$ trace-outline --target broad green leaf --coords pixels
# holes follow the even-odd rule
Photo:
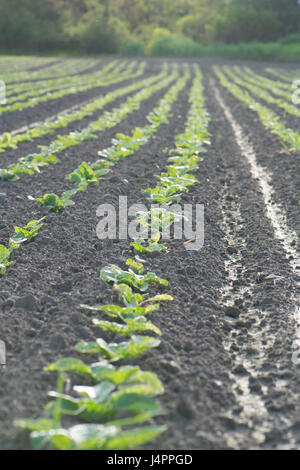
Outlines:
[[[128,259],[126,262],[126,266],[127,266],[136,273],[139,274],[143,274],[144,270],[144,267],[142,263],[139,263],[131,259]]]
[[[71,373],[71,372],[90,377],[92,376],[91,368],[80,360],[75,358],[63,358],[52,364],[51,364],[45,368],[45,370],[50,371],[62,373]]]
[[[94,324],[100,327],[105,331],[107,331],[113,334],[130,335],[139,332],[147,331],[151,331],[155,333],[161,337],[161,332],[152,322],[148,321],[144,316],[138,316],[134,319],[128,319],[125,317],[121,318],[127,323],[124,325],[118,323],[105,321],[96,319],[92,320]]]
[[[33,419],[24,419],[16,420],[14,423],[15,426],[20,427],[24,429],[28,429],[32,431],[48,431],[54,428],[54,424],[53,420],[44,418],[40,418],[35,420]]]
[[[149,288],[149,283],[158,283],[159,285],[166,286],[168,285],[168,281],[157,277],[155,273],[148,272],[144,275],[139,275],[130,270],[128,271],[123,271],[120,267],[113,265],[104,267],[101,271],[100,276],[102,280],[106,282],[123,283],[135,288],[143,292]]]
[[[134,334],[128,342],[114,343],[107,343],[104,339],[100,338],[91,343],[81,342],[76,345],[76,351],[83,353],[93,353],[99,354],[105,359],[107,359],[112,362],[125,359],[133,359],[139,356],[144,353],[151,348],[157,347],[160,343],[160,341],[151,337],[143,336],[136,336]]]
[[[94,386],[74,386],[74,391],[81,395],[87,396],[89,398],[97,403],[97,404],[102,403],[108,398],[111,393],[115,388],[114,384],[110,382],[106,381],[102,381],[102,382]]]
[[[105,447],[106,450],[121,450],[134,449],[139,446],[143,445],[148,442],[154,439],[167,430],[165,426],[150,426],[148,427],[142,427],[128,431],[123,431],[119,433],[115,436],[109,439]]]

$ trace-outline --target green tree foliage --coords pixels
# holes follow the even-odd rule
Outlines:
[[[216,40],[230,43],[237,42],[260,41],[274,41],[287,34],[296,31],[300,19],[298,6],[296,0],[284,0],[284,2],[277,0],[232,0],[224,7],[224,13],[218,17],[212,26],[213,32],[212,37]]]
[[[17,49],[21,47],[24,49],[51,49],[59,46],[62,39],[61,35],[59,3],[52,0],[18,0],[0,0],[0,47],[5,48]]]
[[[218,42],[232,43],[254,41],[273,41],[299,31],[300,17],[300,7],[297,0],[41,0],[0,0],[0,48],[4,50],[35,51],[66,50],[80,52],[103,53],[113,53],[121,51],[127,43],[140,43],[139,49],[149,51],[154,44],[157,35],[159,41],[163,36],[159,33],[164,31],[164,35],[177,36],[183,35],[203,44]]]
[[[122,46],[130,40],[130,33],[126,23],[116,16],[110,15],[109,4],[108,0],[105,0],[102,5],[97,2],[91,2],[90,8],[85,11],[71,28],[68,28],[65,32],[70,35],[70,47],[86,52],[99,53],[115,53],[121,50]]]

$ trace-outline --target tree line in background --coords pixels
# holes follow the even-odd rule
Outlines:
[[[84,53],[120,53],[125,45],[132,45],[133,51],[151,53],[153,49],[162,39],[184,37],[202,44],[247,42],[251,41],[270,42],[299,31],[300,17],[300,7],[297,0],[41,0],[0,0],[0,49],[23,52],[66,51]]]

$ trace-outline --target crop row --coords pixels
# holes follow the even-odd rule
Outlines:
[[[51,100],[58,99],[68,95],[71,95],[87,91],[94,88],[108,86],[119,81],[131,78],[132,70],[135,66],[132,62],[124,73],[116,73],[111,76],[113,77],[107,76],[107,69],[102,72],[98,73],[96,78],[92,73],[82,81],[77,80],[78,84],[45,94],[31,98],[26,101],[18,101],[10,105],[0,107],[0,113],[12,112],[34,107],[39,104],[47,102]],[[144,73],[145,63],[142,63],[139,68],[140,74]]]
[[[188,172],[192,171],[196,171],[202,158],[200,155],[206,151],[205,146],[210,144],[208,126],[210,119],[209,115],[205,108],[203,95],[202,74],[196,65],[195,70],[196,76],[191,94],[192,105],[188,117],[185,132],[177,136],[175,140],[175,149],[171,152],[172,156],[169,158],[170,164],[165,172],[156,176],[160,182],[153,188],[147,188],[141,192],[152,204],[157,204],[165,206],[170,206],[174,203],[180,202],[182,193],[188,192],[189,187],[199,182],[196,178]],[[146,239],[142,237],[131,244],[134,249],[139,253],[148,254],[154,252],[162,252],[167,251],[167,247],[160,243],[165,231],[170,229],[170,226],[178,222],[182,223],[182,216],[176,212],[165,209],[158,209],[154,208],[146,213],[140,213],[138,218],[139,224],[145,229]],[[148,234],[151,228],[151,236],[149,239]]]
[[[245,91],[244,91],[239,87],[227,78],[218,66],[214,66],[215,73],[219,80],[222,86],[226,88],[230,93],[243,103],[247,105],[251,110],[257,113],[262,123],[266,129],[271,131],[274,134],[281,138],[283,146],[291,151],[300,151],[300,134],[292,129],[285,126],[280,120],[280,116],[278,115],[267,107],[258,102]]]
[[[33,82],[20,83],[12,85],[6,87],[6,95],[7,99],[5,103],[9,104],[17,100],[24,100],[28,97],[32,96],[36,96],[43,93],[68,87],[83,85],[106,75],[110,78],[111,74],[117,75],[116,74],[134,70],[136,63],[136,61],[129,63],[118,61],[111,61],[103,68],[95,72],[72,76],[67,79],[65,77],[48,80]]]
[[[80,191],[86,190],[91,184],[98,184],[101,176],[105,175],[116,162],[125,158],[132,154],[148,142],[150,138],[162,124],[166,124],[169,118],[172,105],[177,98],[179,93],[184,87],[190,76],[188,69],[185,75],[174,84],[147,117],[149,124],[142,128],[140,127],[134,129],[131,137],[119,133],[113,141],[113,145],[109,148],[99,152],[100,155],[105,156],[106,160],[101,159],[91,164],[84,162],[77,168],[67,176],[67,179],[75,185],[75,189],[69,191],[64,193],[61,198],[54,194],[46,194],[41,198],[34,198],[49,210],[58,212],[66,206],[73,205],[73,201],[70,198]],[[2,258],[3,267],[2,276],[6,271],[6,267],[10,265],[9,257],[5,256],[8,252],[7,248],[2,246],[3,260]]]
[[[75,185],[75,189],[64,193],[61,198],[54,194],[47,194],[42,198],[34,198],[49,210],[58,211],[67,206],[74,204],[70,197],[74,195],[79,191],[86,190],[91,184],[95,184],[99,182],[99,178],[104,175],[109,171],[109,167],[113,165],[113,159],[109,161],[98,160],[89,166],[85,161],[75,170],[66,177]],[[174,86],[169,90],[156,108],[148,115],[149,125],[139,129],[139,133],[144,132],[144,139],[139,141],[139,145],[144,144],[157,129],[162,124],[167,122],[172,104],[176,99],[180,90],[184,87],[189,76],[188,70],[185,76],[178,80]],[[0,274],[4,275],[7,267],[11,264],[10,257],[12,251],[9,244],[9,248],[2,246],[0,251],[1,255],[1,269]],[[178,74],[176,67],[172,75],[167,79],[167,83],[173,80]],[[137,148],[136,146],[131,153],[133,153]],[[136,128],[133,134],[138,131]],[[34,199],[30,195],[29,199]],[[144,92],[143,97],[147,96]],[[119,155],[119,159],[123,158]]]
[[[66,126],[72,122],[83,119],[110,102],[116,98],[113,97],[120,97],[119,93],[124,89],[124,93],[131,91],[131,86],[128,86],[106,94],[102,97],[80,107],[73,112],[63,113],[54,120],[47,121],[32,127],[24,132],[20,132],[12,136],[9,132],[3,134],[0,140],[0,152],[4,152],[5,150],[10,148],[15,149],[21,143],[31,141],[34,139],[53,132],[58,128]],[[141,65],[139,69],[134,74],[126,75],[122,74],[118,76],[118,79],[112,78],[113,83],[121,82],[128,78],[137,78],[143,73],[143,65]]]
[[[114,338],[117,334],[118,342],[110,343],[101,338],[91,342],[79,342],[75,349],[83,355],[96,354],[100,357],[97,363],[88,364],[76,358],[64,358],[49,366],[47,370],[57,372],[57,390],[48,394],[55,399],[46,406],[46,418],[34,420],[20,420],[16,424],[31,431],[31,441],[34,448],[38,449],[48,446],[59,449],[125,449],[137,447],[156,437],[165,430],[164,426],[147,425],[134,426],[148,421],[160,413],[160,404],[153,398],[163,392],[163,387],[156,374],[142,371],[138,366],[123,366],[116,368],[114,364],[123,361],[136,359],[150,349],[158,346],[160,342],[157,336],[161,336],[161,331],[147,318],[151,312],[160,310],[160,302],[173,300],[169,294],[159,294],[149,298],[147,293],[151,286],[168,287],[168,281],[160,278],[154,273],[145,271],[145,260],[129,258],[126,263],[127,271],[115,265],[105,266],[100,273],[100,279],[113,285],[114,291],[118,292],[120,305],[87,306],[81,305],[86,310],[108,316],[112,321],[93,318],[92,322]],[[181,165],[185,168],[177,178],[183,177],[188,170],[194,171],[201,159],[200,155],[208,138],[207,128],[209,117],[204,108],[201,72],[196,67],[196,76],[190,94],[191,109],[188,115],[185,133],[176,137],[174,154],[170,159],[175,172],[180,170]],[[67,377],[74,374],[82,377],[88,385],[73,385],[73,395],[65,393],[65,384]],[[68,428],[63,428],[63,417],[70,416],[83,422]],[[128,341],[119,341],[124,336],[130,337]],[[143,335],[149,331],[153,336]]]
[[[10,84],[6,85],[6,96],[9,97],[12,95],[21,94],[21,93],[31,91],[29,90],[35,91],[41,89],[50,88],[57,85],[57,88],[62,85],[71,81],[71,83],[82,78],[91,75],[87,73],[79,75],[71,76],[66,80],[66,77],[62,77],[46,79],[42,79],[35,81],[31,82],[29,81]],[[117,61],[112,61],[105,67],[108,67],[107,70],[112,69],[116,65]],[[100,68],[99,72],[103,71]],[[94,75],[98,72],[93,72]]]
[[[116,62],[111,62],[108,66],[96,73],[78,75],[66,78],[55,79],[30,83],[24,83],[10,86],[6,88],[6,105],[19,101],[24,101],[28,98],[37,96],[44,93],[49,93],[55,90],[60,90],[68,87],[77,86],[80,84],[85,84],[91,77],[96,78],[101,77],[108,72],[113,73],[119,73],[122,64],[118,64],[115,70],[112,70]]]
[[[0,76],[3,76],[4,72],[5,74],[12,73],[27,70],[31,68],[44,66],[48,64],[51,65],[52,62],[57,62],[52,58],[40,58],[27,56],[25,57],[20,57],[16,58],[15,56],[1,56],[0,61]]]
[[[285,97],[290,101],[292,87],[290,83],[286,83],[279,81],[275,81],[254,72],[251,68],[247,67],[242,68],[234,65],[233,69],[240,74],[240,75],[251,83],[261,86],[271,91],[274,95]]]
[[[294,80],[299,79],[300,74],[300,70],[299,69],[292,72],[293,71],[285,71],[277,69],[267,68],[266,70],[268,73],[273,75],[278,78],[289,82],[293,82]]]
[[[23,132],[21,132],[12,136],[9,132],[3,134],[0,140],[0,153],[10,148],[14,149],[17,148],[18,144],[25,142],[29,142],[44,135],[51,134],[57,129],[64,127],[75,121],[79,121],[104,107],[105,105],[110,103],[124,94],[128,93],[134,89],[132,85],[110,92],[72,112],[63,114],[54,120],[44,122],[33,127]],[[139,68],[135,74],[130,75],[131,78],[138,78],[143,71]],[[124,75],[119,75],[118,81],[114,78],[111,80],[115,83],[124,81]]]
[[[47,78],[64,76],[79,73],[85,70],[95,64],[99,63],[99,60],[91,59],[74,59],[70,60],[64,61],[51,65],[51,62],[48,66],[39,70],[31,71],[21,71],[14,73],[1,74],[1,79],[8,83],[20,81],[21,82]]]
[[[71,112],[61,114],[54,120],[50,120],[34,126],[24,132],[20,132],[16,134],[12,135],[8,132],[4,133],[0,139],[0,153],[10,148],[15,149],[21,143],[31,141],[44,135],[51,134],[57,129],[64,127],[75,121],[79,121],[95,112],[124,94],[128,93],[134,89],[131,84],[129,86],[110,92],[99,98]],[[137,78],[143,74],[143,64],[141,64],[137,71],[131,74],[122,74],[115,78],[111,79],[114,84],[119,83],[129,78]]]
[[[245,78],[240,78],[232,72],[230,68],[225,66],[224,70],[227,74],[236,84],[241,86],[247,89],[252,93],[268,103],[273,104],[282,109],[286,112],[293,115],[300,117],[300,111],[298,107],[290,103],[285,101],[284,99],[276,98],[273,96],[264,88],[260,85],[253,85],[247,82]],[[289,93],[283,91],[280,93],[286,96],[290,101],[291,97],[291,92]],[[271,91],[275,93],[274,88],[269,87]]]
[[[56,155],[69,148],[78,145],[84,141],[97,138],[96,132],[100,132],[108,128],[113,127],[124,119],[131,113],[139,108],[142,102],[147,99],[154,93],[158,91],[175,79],[178,73],[176,66],[174,72],[166,78],[166,68],[160,74],[150,77],[142,81],[134,83],[131,87],[131,91],[144,87],[135,95],[130,97],[120,106],[114,109],[110,112],[106,112],[97,120],[92,122],[85,128],[79,132],[72,132],[66,135],[59,136],[48,146],[40,146],[41,152],[37,154],[31,154],[20,158],[17,163],[13,163],[6,169],[0,169],[0,178],[10,181],[18,179],[22,174],[32,174],[37,171],[39,172],[41,167],[51,164],[56,164],[60,161]],[[122,95],[123,89],[119,93]]]
[[[170,116],[171,109],[173,104],[176,100],[180,91],[185,87],[187,80],[191,77],[188,70],[185,75],[176,82],[167,92],[147,117],[148,124],[143,127],[136,127],[129,136],[122,134],[117,134],[112,142],[112,146],[97,153],[104,158],[99,159],[92,163],[83,162],[74,170],[66,176],[66,179],[73,184],[74,188],[63,193],[60,197],[53,193],[46,193],[42,198],[34,198],[30,195],[29,198],[36,201],[49,210],[57,212],[61,211],[64,207],[69,206],[74,204],[73,197],[77,192],[86,190],[89,186],[99,183],[101,177],[107,174],[116,163],[133,154],[142,146],[145,145],[160,126],[167,123]]]

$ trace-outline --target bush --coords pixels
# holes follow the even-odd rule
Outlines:
[[[180,34],[184,36],[192,39],[199,43],[206,44],[211,43],[214,38],[213,26],[217,20],[218,15],[214,14],[213,9],[203,10],[200,14],[189,15],[182,17],[177,21],[176,26],[176,30]]]
[[[103,7],[100,4],[98,7],[90,11],[83,16],[81,20],[72,31],[69,43],[70,50],[81,51],[85,53],[105,53],[110,54],[119,53],[126,42],[128,42],[130,35],[126,23],[122,22],[119,18],[112,16],[106,19]]]
[[[298,33],[291,34],[285,37],[280,40],[280,43],[285,45],[292,44],[300,44],[300,32]]]
[[[147,54],[151,54],[151,52],[155,43],[161,40],[164,40],[173,37],[171,33],[168,29],[159,27],[156,27],[153,31],[149,41],[147,44],[146,48],[146,52]]]
[[[124,56],[135,57],[140,57],[145,55],[145,50],[144,46],[141,42],[137,41],[133,41],[128,43],[123,47],[122,52],[123,57]]]
[[[261,43],[257,42],[234,44],[224,44],[220,43],[208,45],[202,45],[189,38],[182,37],[176,38],[166,38],[158,40],[153,46],[151,53],[152,56],[161,57],[217,57],[231,59],[262,60],[298,61],[300,56],[300,44],[283,45],[278,42],[272,43]]]
[[[149,55],[160,57],[173,56],[180,57],[195,57],[199,56],[199,53],[202,46],[198,43],[196,43],[193,39],[189,38],[183,36],[183,37],[174,38],[170,37],[158,39],[153,45]]]
[[[213,28],[215,40],[230,43],[257,41],[276,41],[282,35],[282,26],[275,11],[258,9],[252,7],[246,8],[243,6],[235,6],[234,4],[230,4],[226,10],[224,16],[218,18]]]

